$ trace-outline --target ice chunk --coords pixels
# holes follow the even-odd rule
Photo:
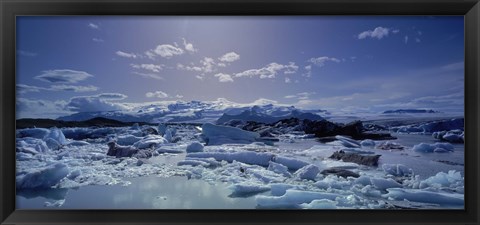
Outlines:
[[[158,125],[158,131],[159,135],[163,136],[164,135],[167,128],[168,127],[164,124],[162,123]]]
[[[203,161],[188,159],[190,160],[183,160],[178,162],[177,165],[180,166],[186,165],[195,166],[199,166],[208,167],[211,165],[208,163]]]
[[[288,170],[288,167],[285,166],[281,164],[270,161],[269,163],[268,170],[272,171],[276,173],[284,175],[284,176],[289,178],[293,176],[292,175]]]
[[[374,141],[369,139],[366,139],[360,142],[360,143],[362,147],[375,147],[375,143]]]
[[[381,190],[385,190],[389,188],[393,188],[402,187],[402,185],[390,178],[385,179],[383,178],[371,178],[370,180],[374,187]]]
[[[361,176],[356,179],[355,179],[354,183],[356,184],[360,184],[364,186],[370,185],[372,184],[370,178],[370,177],[363,175]]]
[[[272,195],[275,196],[281,196],[285,194],[288,189],[299,189],[299,187],[294,185],[282,183],[277,183],[273,184],[270,184],[271,192]]]
[[[50,130],[45,128],[27,128],[29,129],[25,129],[17,131],[17,135],[16,133],[17,138],[29,137],[39,139],[43,139],[46,135],[50,133]]]
[[[437,143],[439,142],[432,144],[422,143],[413,146],[412,150],[416,151],[417,152],[429,153],[434,152],[439,152],[454,151],[454,146],[448,143]]]
[[[320,200],[314,200],[310,203],[305,203],[301,204],[302,209],[303,208],[310,209],[337,209],[336,202],[331,200],[326,199],[322,199]]]
[[[186,150],[188,153],[193,152],[202,152],[204,147],[201,143],[197,142],[193,142],[188,145]]]
[[[210,123],[205,123],[202,127],[202,134],[204,138],[208,145],[219,145],[227,143],[231,143],[248,144],[256,141],[256,139],[261,138],[259,134],[255,132],[246,131],[235,127],[230,127],[224,126],[214,125]]]
[[[383,195],[384,197],[393,199],[398,200],[406,200],[416,202],[438,204],[442,206],[464,206],[464,195],[456,193],[444,193],[413,189],[395,188],[389,188],[387,194]]]
[[[318,167],[314,165],[310,164],[310,165],[305,166],[300,169],[294,173],[295,176],[301,179],[311,180],[315,180],[316,177],[320,171]]]
[[[167,128],[164,135],[163,136],[163,137],[166,141],[170,143],[171,141],[172,143],[173,137],[171,129]]]
[[[134,143],[133,146],[133,147],[141,149],[150,148],[154,147],[152,148],[158,147],[163,144],[166,144],[167,142],[164,138],[158,135],[148,135],[143,139]]]
[[[139,137],[129,134],[125,135],[121,135],[116,138],[119,145],[132,145],[137,142],[143,139],[140,137]]]
[[[62,200],[58,200],[53,202],[45,202],[45,207],[60,207],[65,203],[65,199],[60,199]]]
[[[319,200],[323,199],[334,200],[342,195],[331,193],[295,190],[288,189],[284,195],[280,196],[257,196],[256,199],[257,205],[261,207],[275,208],[276,207],[294,207],[298,206],[303,203],[309,203],[315,200]]]
[[[188,153],[186,157],[193,158],[213,158],[219,161],[226,161],[230,163],[234,161],[234,160],[240,162],[253,165],[268,166],[274,155],[270,153],[261,153],[246,151],[229,153],[225,152],[206,152],[192,153]]]
[[[335,138],[340,141],[343,146],[350,148],[357,148],[361,147],[361,144],[357,141],[350,138],[344,137],[346,136],[336,135]]]
[[[436,188],[445,187],[455,188],[458,187],[463,187],[464,185],[464,179],[460,173],[461,172],[453,171],[455,170],[451,170],[447,172],[449,173],[441,172],[437,173],[436,175],[428,178],[420,182],[419,188],[436,187]]]
[[[297,170],[307,165],[309,165],[310,164],[306,162],[301,160],[290,157],[276,156],[275,156],[272,161],[285,166],[289,168],[287,169],[293,170]]]
[[[43,153],[48,151],[49,149],[47,145],[44,140],[28,137],[24,138],[17,138],[16,141],[16,151],[19,152],[23,152],[32,154]]]
[[[250,183],[242,183],[238,184],[234,184],[229,187],[232,191],[232,196],[237,197],[249,195],[264,192],[270,190],[270,187],[266,185]]]
[[[404,165],[400,164],[383,164],[382,167],[384,171],[388,174],[390,174],[396,176],[412,176],[413,174],[413,170],[409,168]]]
[[[82,146],[89,145],[91,144],[85,141],[72,141],[68,143],[67,146]]]
[[[42,169],[22,175],[16,177],[16,189],[47,189],[59,183],[58,182],[69,174],[69,169],[66,164],[60,163],[55,164]]]
[[[61,145],[65,145],[67,142],[65,137],[62,131],[55,127],[54,127],[50,129],[48,134],[43,138],[45,140],[52,139],[59,143]]]

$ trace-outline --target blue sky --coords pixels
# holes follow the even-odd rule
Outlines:
[[[194,100],[209,101],[224,98],[234,102],[247,103],[262,99],[307,109],[324,109],[341,112],[379,112],[390,109],[427,108],[447,112],[463,112],[464,98],[464,21],[462,16],[349,16],[244,17],[182,16],[124,17],[59,16],[55,17],[17,17],[17,117],[53,117],[78,112],[122,109],[122,104],[177,100],[186,101]]]

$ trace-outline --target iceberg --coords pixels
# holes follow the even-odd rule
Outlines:
[[[202,152],[204,148],[204,147],[201,143],[197,142],[193,142],[191,143],[187,146],[186,151],[187,153],[194,152]]]
[[[55,164],[45,168],[22,175],[16,177],[16,189],[47,189],[59,183],[60,179],[61,180],[69,174],[69,169],[66,164],[60,163]]]
[[[202,134],[208,146],[209,145],[218,145],[230,143],[245,144],[249,144],[255,141],[260,138],[259,134],[255,132],[246,131],[235,127],[231,127],[216,125],[209,123],[205,123],[202,127]]]
[[[315,180],[316,177],[320,171],[318,167],[310,164],[310,165],[305,166],[296,171],[294,174],[297,178],[309,180]]]

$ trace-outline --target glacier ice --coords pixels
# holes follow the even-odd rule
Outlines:
[[[61,163],[56,163],[56,164],[37,170],[31,172],[24,175],[16,176],[16,185],[17,189],[44,189],[49,188],[59,183],[60,180],[67,176],[69,172],[69,168],[65,164]]]

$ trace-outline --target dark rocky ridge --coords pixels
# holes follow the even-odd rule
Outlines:
[[[120,127],[131,126],[135,124],[135,122],[124,122],[105,118],[101,117],[97,117],[88,120],[82,121],[68,121],[48,119],[22,119],[16,120],[16,129],[33,128],[33,127],[42,128],[48,128],[55,127],[59,128],[68,127]],[[153,124],[143,122],[139,122],[138,125],[155,125]]]

